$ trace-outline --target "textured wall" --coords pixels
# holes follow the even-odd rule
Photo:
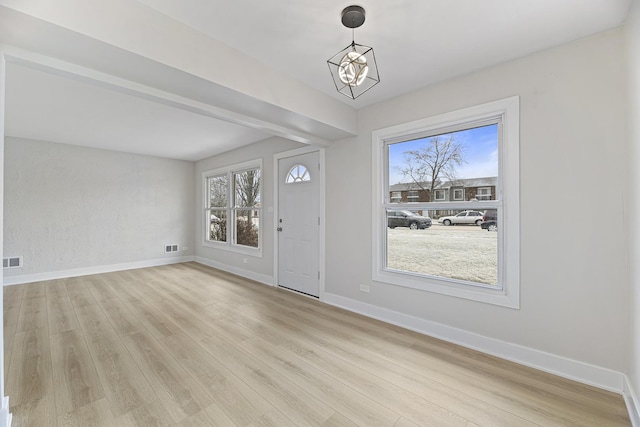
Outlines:
[[[627,319],[626,230],[623,223],[626,170],[626,120],[623,31],[617,29],[445,82],[378,104],[359,112],[359,137],[337,142],[327,150],[327,271],[326,290],[331,293],[500,340],[622,372],[627,368]],[[516,310],[372,281],[371,237],[372,175],[372,131],[378,129],[515,95],[520,95],[521,216],[521,310]],[[359,284],[370,284],[370,293],[359,292]],[[345,211],[357,216],[357,222],[345,220]]]
[[[5,145],[4,238],[4,256],[24,256],[24,266],[19,269],[8,269],[4,271],[6,277],[152,260],[193,254],[193,209],[194,163],[80,147],[69,145],[8,138]],[[188,247],[188,251],[175,254],[164,254],[164,244],[173,243]]]

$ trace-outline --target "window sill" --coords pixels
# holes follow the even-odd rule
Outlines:
[[[435,277],[413,276],[410,274],[385,270],[374,273],[373,280],[379,282],[391,285],[398,286],[455,297],[495,305],[516,309],[520,308],[519,296],[509,295],[505,290],[487,286],[466,285],[454,280],[439,279]]]
[[[253,248],[234,245],[228,244],[230,243],[221,242],[203,241],[201,246],[224,251],[228,252],[241,254],[258,258],[262,258],[263,256],[261,248]]]

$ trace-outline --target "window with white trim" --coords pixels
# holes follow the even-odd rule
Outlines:
[[[373,280],[433,292],[515,308],[519,306],[519,97],[514,97],[376,131],[372,134],[375,148],[373,171],[376,197],[373,202],[374,227]],[[422,212],[422,216],[431,218],[431,227],[414,230],[402,226],[388,227],[387,212],[392,209],[409,209]],[[414,203],[409,206],[399,203],[390,204],[389,187],[398,184],[416,186],[436,196],[431,201]],[[453,200],[446,200],[434,187],[454,187]],[[464,201],[464,188],[478,188],[476,199]]]
[[[391,203],[400,203],[402,199],[401,192],[399,191],[394,191],[392,192],[391,193]]]
[[[491,188],[489,187],[481,187],[483,188],[478,188],[476,196],[477,200],[491,200]]]
[[[408,202],[418,202],[419,196],[418,191],[414,190],[409,190],[408,193],[407,198]]]
[[[438,189],[434,191],[435,199],[433,200],[438,201],[444,201],[446,198],[446,190],[442,189]]]
[[[262,164],[261,160],[257,160],[215,170],[208,171],[203,174],[204,198],[204,218],[205,226],[203,244],[209,246],[228,249],[233,251],[254,254],[260,254],[261,248],[261,220],[262,216],[261,199],[261,176]]]

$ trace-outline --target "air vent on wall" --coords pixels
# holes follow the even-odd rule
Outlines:
[[[22,257],[10,257],[8,258],[4,258],[3,261],[3,268],[18,268],[22,266]]]
[[[178,251],[178,247],[180,247],[176,244],[174,245],[165,245],[165,253],[179,252]]]

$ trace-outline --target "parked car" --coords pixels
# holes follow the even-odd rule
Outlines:
[[[479,225],[483,222],[482,218],[483,214],[481,212],[469,210],[470,211],[464,211],[454,216],[447,216],[439,218],[438,222],[443,224],[447,226],[452,225],[464,224],[473,225]]]
[[[481,224],[481,228],[490,231],[497,231],[497,209],[487,209],[483,216],[483,221]]]
[[[387,212],[387,220],[389,228],[403,227],[407,227],[411,229],[425,229],[431,227],[433,221],[428,217],[422,216],[407,210],[391,210]]]

